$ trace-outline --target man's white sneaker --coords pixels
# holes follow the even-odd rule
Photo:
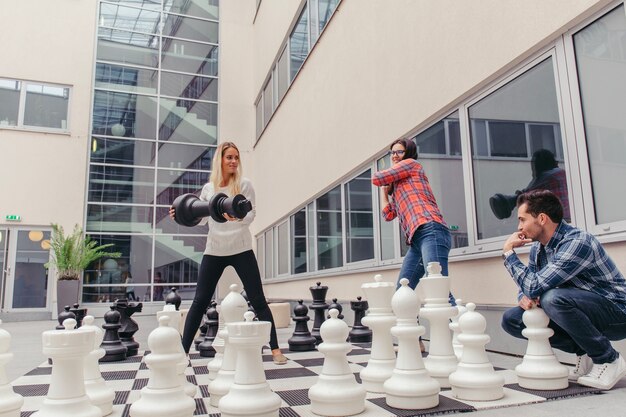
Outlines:
[[[587,386],[604,390],[609,390],[614,387],[617,382],[623,377],[626,376],[626,362],[621,355],[616,360],[610,363],[598,364],[594,364],[591,370],[587,375],[581,377],[576,381],[581,385]]]
[[[568,378],[572,381],[577,381],[580,377],[584,376],[590,372],[593,366],[593,362],[590,357],[586,354],[581,356],[577,356],[577,361],[575,367],[570,369]]]

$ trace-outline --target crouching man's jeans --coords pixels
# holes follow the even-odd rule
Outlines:
[[[540,305],[550,319],[549,327],[554,330],[554,334],[550,339],[551,346],[560,350],[580,356],[586,353],[596,364],[613,362],[619,355],[611,345],[610,340],[620,340],[626,338],[626,315],[610,301],[600,295],[584,290],[576,288],[556,288],[547,291],[540,298]],[[511,335],[518,338],[525,338],[521,333],[525,327],[522,318],[524,311],[520,306],[507,310],[502,316],[502,328]]]

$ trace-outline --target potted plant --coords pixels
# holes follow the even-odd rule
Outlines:
[[[57,314],[61,312],[65,305],[71,305],[79,301],[80,282],[84,269],[93,262],[102,258],[119,258],[122,254],[118,252],[106,252],[105,250],[114,244],[98,245],[98,242],[85,235],[79,226],[75,225],[73,232],[66,235],[63,227],[57,224],[52,224],[53,232],[50,241],[51,260],[43,266],[47,268],[54,267],[57,273]]]

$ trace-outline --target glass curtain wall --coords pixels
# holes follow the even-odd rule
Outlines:
[[[108,302],[125,296],[125,287],[132,286],[137,297],[143,301],[161,301],[173,286],[185,300],[192,297],[207,233],[206,226],[180,227],[169,218],[168,209],[174,198],[185,193],[199,193],[210,174],[212,157],[217,143],[218,36],[219,0],[101,0],[99,6],[88,192],[86,232],[101,244],[113,243],[122,256],[118,259],[104,259],[90,266],[84,274],[83,302]]]

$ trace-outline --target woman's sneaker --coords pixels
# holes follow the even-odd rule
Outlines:
[[[598,364],[594,364],[591,370],[587,375],[581,377],[576,381],[581,385],[587,386],[603,390],[609,390],[614,387],[617,382],[623,377],[626,376],[626,362],[621,355],[616,360],[610,363]]]
[[[593,362],[590,357],[586,354],[581,356],[577,356],[577,361],[575,367],[569,370],[569,374],[568,379],[572,381],[577,381],[581,377],[587,375],[591,370],[593,366]]]

